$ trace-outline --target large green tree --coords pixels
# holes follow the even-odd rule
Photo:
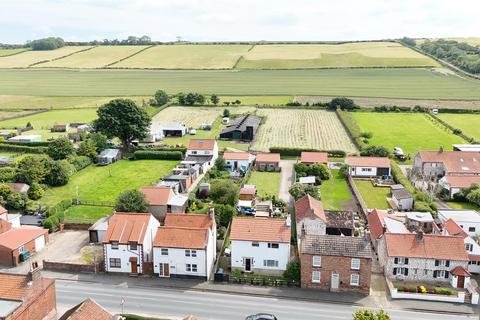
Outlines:
[[[93,124],[95,131],[100,132],[111,138],[116,137],[120,139],[125,150],[127,150],[133,140],[137,139],[141,140],[147,137],[151,119],[147,112],[138,106],[137,106],[135,102],[129,99],[115,99],[100,107],[97,111],[98,119],[95,120]]]
[[[67,137],[59,137],[50,143],[47,150],[47,154],[53,159],[56,160],[60,160],[65,159],[69,156],[73,154],[75,152],[73,144]]]
[[[211,188],[209,193],[209,197],[217,204],[229,205],[234,206],[238,198],[239,192],[239,186],[231,180],[227,179],[217,179],[211,181]]]
[[[134,190],[127,190],[121,193],[117,199],[115,206],[115,210],[119,212],[148,212],[148,204],[146,200],[145,196],[142,192],[132,189]]]
[[[167,93],[165,91],[161,90],[157,90],[154,96],[156,103],[156,105],[160,106],[164,105],[169,101],[169,97]]]
[[[43,183],[46,177],[50,174],[52,161],[48,156],[44,155],[28,155],[18,162],[17,167],[17,174],[16,181],[31,184],[34,182]]]

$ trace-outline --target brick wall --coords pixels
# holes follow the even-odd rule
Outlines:
[[[360,270],[351,270],[351,257],[327,256],[321,256],[321,267],[312,267],[313,254],[301,254],[301,287],[325,290],[329,291],[331,287],[331,277],[332,273],[339,273],[339,286],[338,291],[351,292],[357,292],[368,295],[370,290],[371,270],[371,259],[360,258]],[[360,274],[360,286],[350,286],[350,274]],[[320,283],[312,283],[312,271],[321,271]]]
[[[103,262],[97,262],[96,270],[94,264],[82,264],[66,263],[47,261],[43,260],[43,269],[46,270],[63,272],[86,273],[102,272],[104,268],[103,267]]]
[[[65,223],[63,227],[64,230],[87,230],[93,225],[90,223],[85,223],[87,224],[79,223]]]
[[[37,298],[26,302],[17,310],[13,314],[6,318],[6,320],[21,320],[44,319],[48,315],[56,312],[56,300],[55,285],[54,280],[50,279],[41,279],[37,281],[43,281],[45,286],[45,290],[39,294]]]

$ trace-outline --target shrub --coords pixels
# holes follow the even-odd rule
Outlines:
[[[98,153],[96,149],[96,145],[94,143],[91,139],[87,139],[87,140],[81,142],[77,151],[78,156],[85,156],[90,158],[93,159],[97,156]]]
[[[209,196],[215,203],[234,206],[238,198],[239,190],[239,186],[231,180],[223,179],[217,179],[211,181],[211,187],[210,191]]]
[[[376,146],[370,145],[372,146],[368,146],[361,151],[360,154],[362,156],[371,156],[384,157],[388,157],[390,153],[385,147],[380,146]]]
[[[51,142],[47,148],[46,152],[52,159],[56,160],[60,160],[65,159],[69,156],[73,154],[74,154],[74,147],[72,142],[66,137],[60,137]]]
[[[47,212],[48,217],[49,216],[58,215],[62,212],[63,212],[72,206],[72,202],[71,199],[64,199],[55,205],[49,208]]]
[[[179,151],[153,151],[139,150],[134,152],[134,159],[137,160],[181,160],[183,156],[181,152]]]
[[[154,97],[155,99],[156,105],[160,106],[164,105],[169,102],[169,97],[167,93],[165,91],[161,90],[157,90],[155,93]]]
[[[92,159],[86,156],[75,156],[69,158],[69,161],[74,167],[77,172],[87,167],[92,164]]]
[[[33,182],[30,186],[30,187],[27,193],[28,197],[33,200],[37,200],[43,197],[44,193],[44,191],[43,189],[38,182]]]
[[[230,223],[235,213],[235,210],[233,206],[229,205],[215,204],[214,206],[216,223],[220,226],[224,227],[228,227],[229,223]]]
[[[296,201],[301,198],[307,194],[308,194],[314,198],[320,200],[320,195],[319,188],[316,186],[306,185],[298,183],[296,183],[290,187],[289,192],[295,200]]]
[[[1,167],[0,170],[0,181],[3,182],[14,182],[16,175],[16,169],[11,167]]]
[[[354,102],[354,101],[348,98],[342,97],[339,97],[332,99],[329,103],[327,108],[330,110],[335,110],[339,109],[344,110],[353,110],[359,108]]]
[[[137,190],[133,189],[131,190],[127,190],[121,193],[118,197],[116,201],[115,210],[121,212],[148,212],[148,204],[145,195],[141,192]]]
[[[295,281],[300,282],[300,277],[301,273],[300,269],[300,265],[299,261],[295,260],[289,262],[285,271],[283,275],[285,279],[292,281]]]
[[[34,182],[43,183],[50,174],[51,170],[52,160],[48,156],[44,155],[27,155],[22,159],[18,162],[16,171],[17,173],[16,178],[17,182],[21,182],[31,184]]]
[[[230,111],[228,109],[224,109],[223,112],[223,117],[230,117]]]
[[[450,288],[445,288],[439,287],[441,288],[434,288],[434,292],[435,294],[448,295],[454,295],[454,291]]]
[[[44,220],[43,225],[44,228],[49,230],[49,232],[54,232],[57,228],[59,224],[59,220],[57,216],[51,216]]]
[[[60,160],[58,161],[54,161],[51,165],[50,173],[46,178],[47,184],[51,186],[62,186],[67,184],[71,175],[75,172],[75,167],[66,160]]]
[[[25,208],[27,204],[27,200],[25,196],[15,192],[11,192],[6,199],[6,204],[7,208],[16,210],[20,210]]]
[[[359,135],[362,137],[367,139],[371,139],[373,137],[373,133],[371,132],[363,132]]]

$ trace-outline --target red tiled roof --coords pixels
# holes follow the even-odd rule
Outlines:
[[[470,261],[480,261],[480,255],[473,255],[469,254],[468,256]]]
[[[469,236],[454,220],[450,219],[448,219],[448,220],[444,222],[444,226],[447,231],[449,235],[454,236],[459,236],[463,238],[465,238]]]
[[[139,191],[143,193],[145,196],[148,204],[151,205],[167,205],[168,201],[173,194],[173,192],[171,188],[167,186],[149,186],[147,187],[142,187]]]
[[[32,286],[29,287],[27,284],[29,280],[28,276],[23,274],[16,274],[0,273],[0,299],[8,300],[12,300],[23,301],[23,303],[27,303],[42,294],[48,287],[54,283],[54,279],[45,278],[41,277],[41,278],[33,282]]]
[[[480,153],[473,152],[453,151],[420,151],[418,154],[422,162],[443,163],[447,174],[476,174],[480,173]]]
[[[303,197],[295,202],[295,211],[296,221],[298,222],[308,216],[312,219],[317,217],[326,223],[326,218],[322,203],[318,200],[314,198],[307,194]]]
[[[328,154],[324,152],[302,152],[301,155],[301,160],[299,160],[303,163],[321,163],[326,164],[328,161]]]
[[[346,159],[346,164],[353,167],[369,167],[386,168],[390,168],[390,161],[388,157],[372,157],[352,156],[348,156]]]
[[[280,154],[278,153],[260,153],[256,155],[256,161],[259,162],[279,162],[280,160]]]
[[[463,189],[464,188],[468,188],[475,184],[480,184],[480,176],[445,176],[445,178],[451,189],[452,188],[459,188]]]
[[[127,244],[130,242],[135,242],[142,244],[144,240],[150,219],[153,216],[149,213],[129,213],[117,212],[112,215],[109,221],[107,230],[104,237],[103,243],[116,242],[123,244]]]
[[[6,248],[10,250],[14,250],[39,237],[48,233],[47,229],[36,227],[31,227],[23,226],[25,227],[15,228],[1,234],[0,235],[0,246]]]
[[[384,224],[385,226],[384,218],[388,216],[389,215],[387,210],[382,210],[374,209],[368,214],[367,219],[368,223],[368,227],[373,238],[377,239],[381,237],[383,235],[384,231]]]
[[[209,214],[170,214],[170,213],[166,215],[164,225],[169,227],[192,228],[202,228],[204,229],[209,228],[213,225],[215,221],[209,218]]]
[[[188,149],[191,150],[213,150],[215,145],[216,141],[215,139],[191,139],[189,142]]]
[[[453,260],[468,261],[469,259],[464,246],[464,242],[463,237],[435,235],[427,234],[423,235],[423,240],[417,240],[417,235],[413,233],[411,234],[404,234],[384,233],[388,257],[409,257],[414,258],[437,259]]]
[[[239,194],[242,195],[255,195],[256,193],[256,188],[241,188]]]
[[[284,219],[264,218],[253,218],[235,217],[232,222],[230,240],[249,241],[276,242],[283,243],[290,243],[291,232],[291,228],[287,227]]]
[[[205,249],[208,243],[208,229],[202,228],[186,228],[178,227],[164,226],[158,228],[153,244],[153,246],[157,247],[172,248],[178,248]]]
[[[0,234],[1,234],[10,230],[12,226],[10,222],[6,221],[7,220],[0,219]]]
[[[471,273],[464,268],[460,266],[458,266],[456,267],[450,271],[450,273],[456,276],[460,276],[469,277],[471,276]]]
[[[250,154],[246,152],[224,152],[223,156],[224,160],[249,160],[250,158]]]
[[[0,215],[6,213],[8,213],[8,210],[2,206],[0,204]]]
[[[92,299],[88,298],[82,302],[66,312],[63,316],[58,319],[60,320],[112,320],[113,316],[106,310]]]

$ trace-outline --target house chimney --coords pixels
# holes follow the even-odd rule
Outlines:
[[[210,220],[215,220],[215,211],[213,206],[210,206],[208,209],[208,216]]]
[[[424,234],[422,230],[418,230],[416,234],[416,240],[420,242],[421,241],[423,241]]]
[[[291,227],[291,216],[289,215],[287,215],[285,221],[285,226],[289,228]]]
[[[28,283],[32,283],[40,279],[41,278],[40,269],[38,266],[38,262],[34,261],[31,263],[31,267],[30,270],[27,275],[27,281]]]

